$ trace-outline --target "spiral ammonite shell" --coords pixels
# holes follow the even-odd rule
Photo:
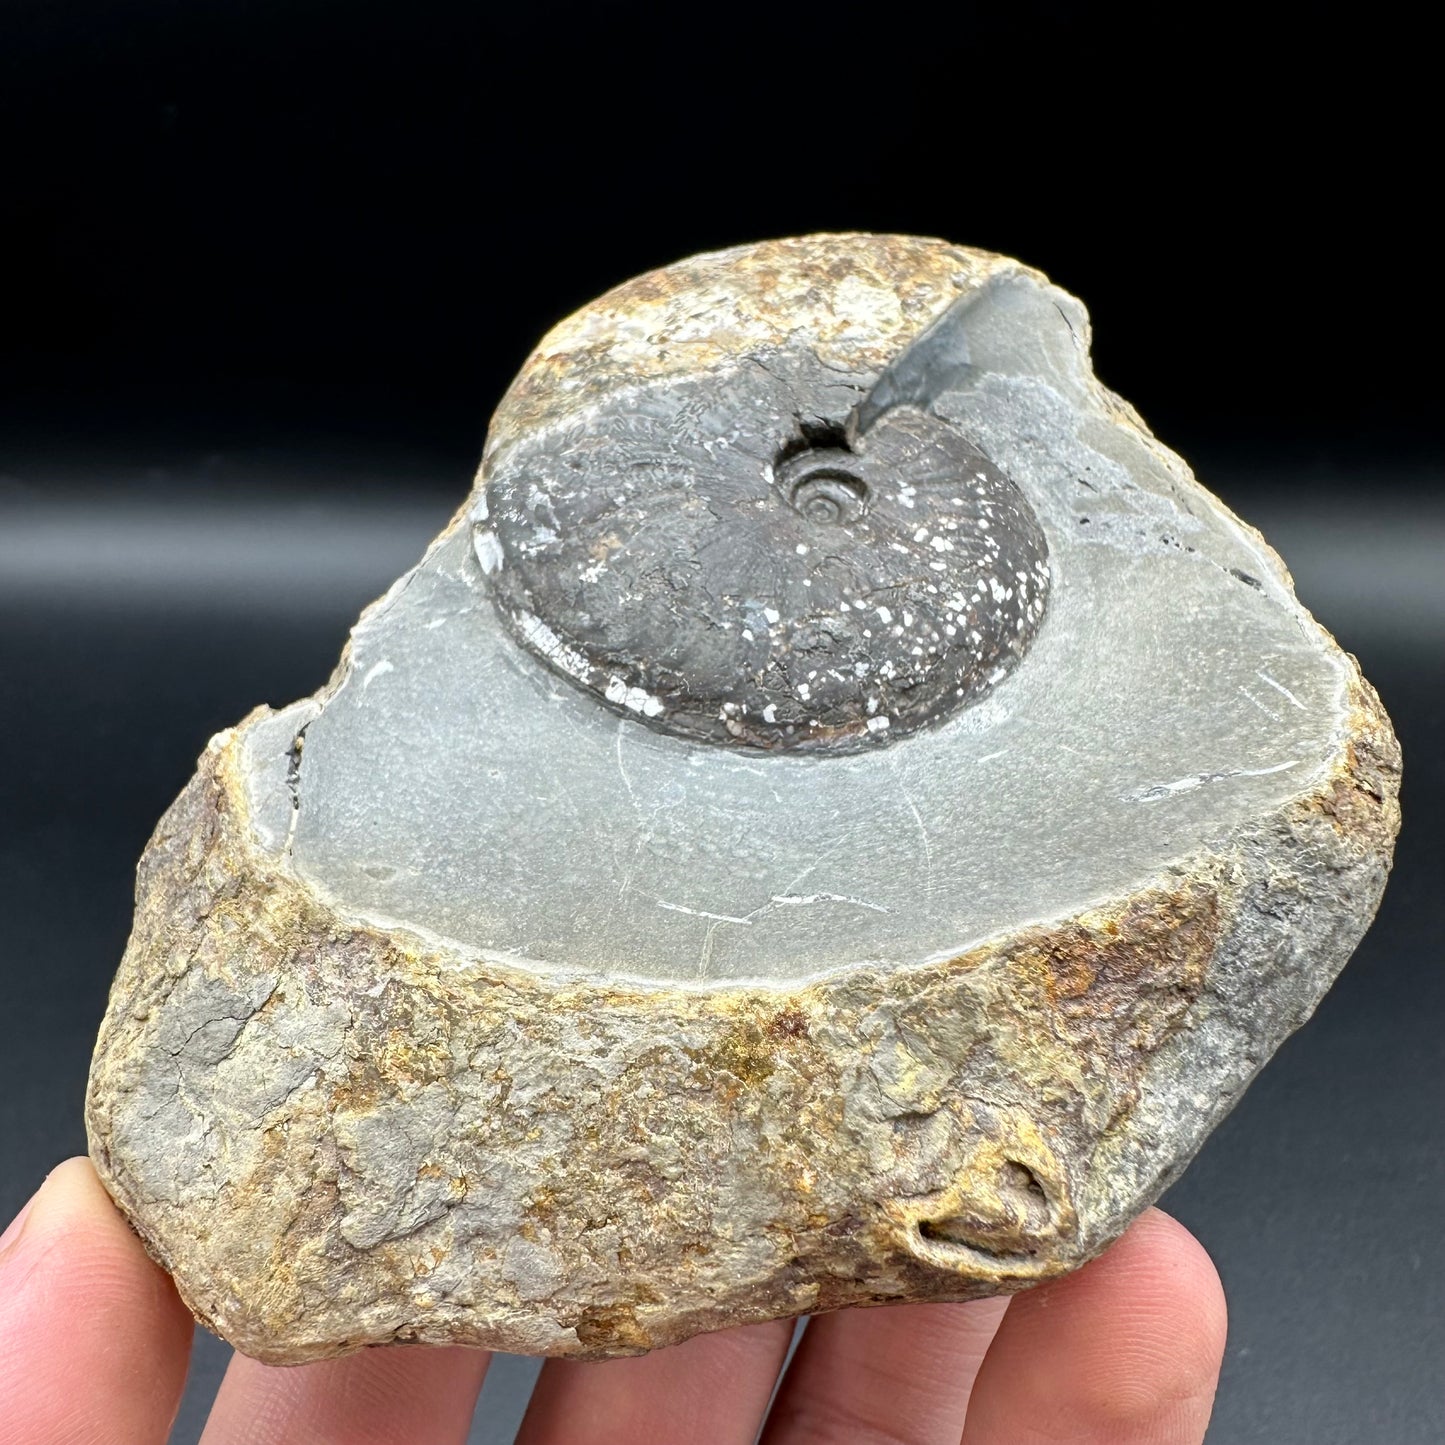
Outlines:
[[[825,366],[803,339],[789,349],[735,358],[723,369],[615,385],[567,423],[539,429],[511,448],[492,471],[474,543],[502,615],[522,644],[616,709],[686,738],[765,748],[853,748],[897,739],[979,699],[1018,663],[1042,622],[1049,585],[1047,545],[1037,519],[1020,491],[963,432],[932,414],[915,394],[884,410],[858,435],[859,399],[890,388]]]

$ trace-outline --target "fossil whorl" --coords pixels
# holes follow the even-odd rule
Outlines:
[[[504,619],[525,647],[614,707],[685,737],[766,747],[843,749],[897,738],[984,696],[1024,655],[1043,618],[1049,582],[1047,546],[1037,518],[1019,490],[965,433],[927,410],[934,393],[957,380],[966,363],[967,319],[987,291],[965,295],[878,373],[849,374],[820,359],[806,330],[779,347],[744,344],[702,371],[618,380],[562,422],[526,431],[492,466],[473,542]]]

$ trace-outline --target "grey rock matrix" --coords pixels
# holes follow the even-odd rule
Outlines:
[[[97,1046],[87,1103],[92,1155],[111,1192],[201,1320],[250,1355],[290,1363],[401,1339],[591,1357],[637,1352],[727,1325],[853,1305],[971,1298],[1025,1288],[1093,1258],[1174,1178],[1285,1036],[1306,1019],[1374,916],[1398,825],[1399,749],[1372,689],[1295,598],[1284,566],[1090,372],[1085,311],[1036,272],[1005,258],[914,237],[821,235],[697,257],[618,287],[546,336],[496,411],[475,490],[423,559],[360,619],[334,677],[314,699],[251,715],[213,740],[140,861],[135,923]]]

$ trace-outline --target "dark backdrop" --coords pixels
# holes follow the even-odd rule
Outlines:
[[[5,342],[0,372],[25,419],[95,433],[123,421],[169,436],[184,422],[209,439],[273,439],[283,428],[396,434],[474,451],[490,405],[545,325],[626,276],[702,248],[823,228],[933,233],[1022,256],[1086,299],[1096,314],[1100,372],[1185,450],[1222,439],[1294,453],[1421,436],[1434,378],[1406,362],[1422,348],[1434,304],[1423,282],[1437,244],[1424,138],[1431,127],[1430,91],[1412,71],[1412,44],[1382,9],[1278,30],[1197,4],[1130,21],[1101,7],[763,3],[485,6],[448,0],[211,0],[6,0],[0,26]]]
[[[1395,717],[1407,751],[1406,834],[1381,920],[1314,1023],[1284,1050],[1168,1201],[1216,1253],[1235,1308],[1213,1445],[1434,1445],[1445,1437],[1438,1219],[1442,1180],[1439,923],[1445,509],[1440,502],[1429,175],[1426,46],[1383,9],[1269,29],[1269,18],[1186,4],[1145,19],[1085,6],[648,6],[286,0],[6,0],[0,12],[0,768],[0,1211],[17,1207],[49,1163],[84,1146],[78,1117],[88,1048],[127,929],[133,859],[211,730],[320,684],[357,609],[411,561],[465,491],[492,404],[542,329],[610,284],[694,250],[814,229],[914,230],[1010,252],[1046,270],[1091,306],[1099,373],[1286,555],[1306,603],[1358,653]],[[525,1371],[507,1366],[476,1438],[503,1439]],[[222,1353],[206,1347],[180,1438],[189,1439]]]

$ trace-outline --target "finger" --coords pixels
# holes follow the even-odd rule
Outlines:
[[[1151,1210],[1100,1258],[1073,1275],[1014,1298],[979,1373],[964,1435],[965,1445],[1105,1445],[1200,1445],[1209,1419],[1225,1340],[1226,1310],[1218,1275],[1204,1250],[1182,1226],[1158,1210]]]
[[[463,1445],[490,1357],[487,1351],[458,1347],[403,1346],[377,1347],[343,1358],[294,1367],[269,1367],[237,1354],[230,1362],[200,1445],[412,1445]]]
[[[516,1445],[676,1445],[683,1441],[706,1441],[708,1445],[751,1445],[768,1403],[791,1336],[791,1322],[777,1321],[705,1335],[642,1357],[604,1362],[549,1361],[542,1369]]]
[[[962,1435],[970,1390],[1008,1301],[992,1299],[968,1304],[916,1304],[843,1311],[813,1319],[780,1387],[763,1437],[764,1445],[820,1445],[824,1442],[888,1442],[892,1445],[956,1445]]]
[[[51,1172],[0,1251],[0,1445],[163,1445],[173,1423],[183,1388],[194,1322],[164,1272],[154,1264],[116,1210],[87,1160],[75,1157]]]

